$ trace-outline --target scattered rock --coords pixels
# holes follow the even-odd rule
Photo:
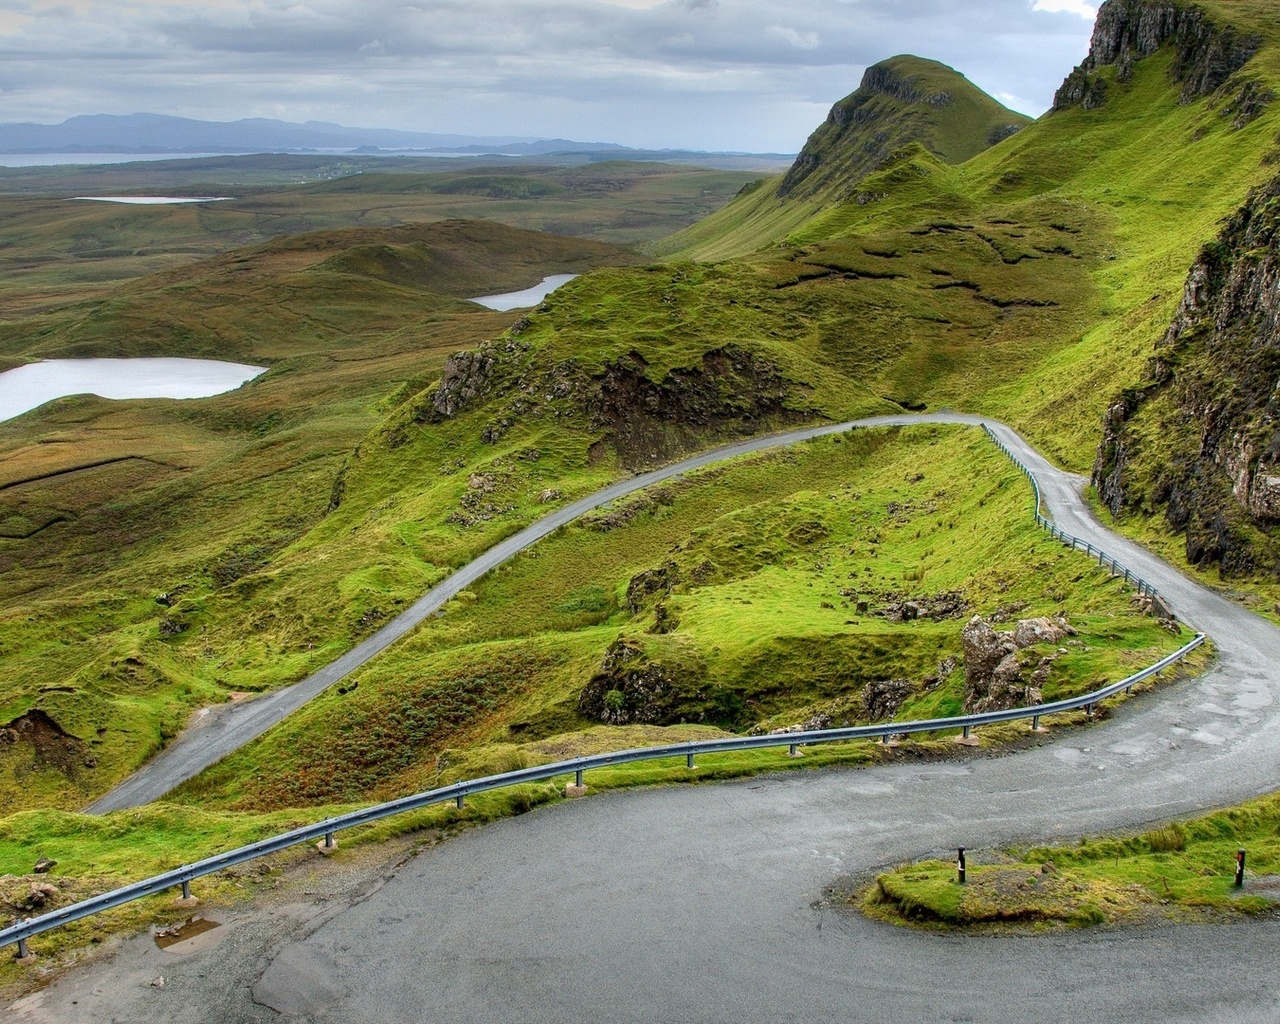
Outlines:
[[[961,617],[967,610],[967,602],[962,591],[950,591],[933,595],[907,596],[892,593],[881,595],[886,604],[873,614],[896,622],[904,622],[925,618],[935,621]],[[867,602],[859,600],[856,606],[860,614],[866,612]]]
[[[58,861],[45,857],[41,857],[36,863],[33,869],[33,873],[42,874],[50,872],[53,868],[57,866]]]
[[[59,894],[59,889],[50,883],[42,882],[33,882],[24,887],[11,891],[7,896],[5,901],[18,910],[31,912],[43,909],[51,905],[56,899]]]

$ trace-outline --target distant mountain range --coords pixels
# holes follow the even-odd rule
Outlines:
[[[216,122],[144,113],[128,115],[86,115],[73,117],[59,124],[15,123],[0,124],[0,153],[131,153],[146,154],[300,152],[321,150],[384,151],[415,151],[535,155],[559,152],[628,152],[627,147],[609,143],[586,143],[560,139],[505,136],[475,136],[347,127],[313,120],[302,124],[258,118]]]

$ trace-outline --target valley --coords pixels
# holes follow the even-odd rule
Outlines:
[[[0,369],[39,359],[162,355],[223,358],[269,367],[244,388],[190,405],[64,398],[0,426],[0,725],[13,738],[0,745],[0,871],[24,879],[34,852],[101,886],[171,866],[176,833],[187,859],[368,802],[563,756],[712,735],[950,715],[984,700],[1054,699],[1151,663],[1206,625],[1173,603],[1182,625],[1147,616],[1124,586],[1035,528],[1026,480],[978,430],[940,422],[855,430],[688,470],[574,519],[461,591],[355,673],[147,808],[91,817],[79,813],[174,743],[195,714],[236,716],[352,650],[480,554],[603,488],[731,442],[873,417],[959,413],[1006,423],[1040,453],[1064,494],[1085,484],[1098,517],[1229,598],[1216,669],[1123,704],[1103,735],[1199,715],[1200,687],[1234,708],[1224,667],[1240,630],[1263,637],[1280,610],[1274,539],[1275,166],[1280,159],[1280,41],[1273,3],[1109,1],[1100,12],[1090,57],[1066,80],[1051,112],[1030,123],[936,62],[901,56],[873,66],[783,176],[631,165],[353,174],[288,188],[260,179],[242,188],[212,164],[198,191],[235,201],[156,208],[77,204],[17,190],[1,198]],[[1045,803],[1029,818],[1004,794],[982,843],[1135,824],[1262,792],[1260,773],[1214,789],[1218,755],[1144,735],[1134,748],[1112,738],[1105,769],[1121,774],[1150,755],[1176,772],[1195,761],[1197,799],[1169,800],[1140,780],[1114,808],[1072,767],[1068,816]],[[975,614],[1003,628],[1041,617],[1071,624],[1073,640],[1030,649],[1007,693],[977,695],[967,683],[961,630]],[[923,764],[983,780],[984,792],[1016,794],[1021,771],[1036,773],[1038,799],[1055,786],[1056,750],[1090,743],[1088,732],[1010,757],[954,762],[942,740],[905,744]],[[1250,661],[1248,728],[1220,748],[1259,766],[1273,682]],[[527,287],[552,274],[576,276],[532,308],[488,311],[467,299]],[[858,872],[930,852],[923,825],[858,854]],[[815,774],[830,806],[849,807],[839,786],[876,787],[883,765],[856,783],[843,771]],[[498,801],[469,818],[424,818],[408,827],[435,828],[523,809]],[[828,761],[847,768],[879,757],[852,746]],[[1088,513],[1062,499],[1053,511],[1087,531]],[[776,763],[746,758],[723,775],[775,770]],[[158,167],[136,187],[167,192]],[[854,840],[841,824],[823,850]],[[669,781],[640,772],[616,785]]]

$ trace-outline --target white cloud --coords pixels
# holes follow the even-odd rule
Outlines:
[[[1097,15],[1097,8],[1081,0],[1035,0],[1032,6],[1033,11],[1049,13],[1067,13],[1074,14],[1092,23]]]
[[[12,11],[0,10],[0,36],[14,35],[20,31],[33,20],[32,16]]]
[[[765,31],[784,40],[799,49],[808,50],[814,50],[819,46],[820,38],[816,31],[801,32],[790,26],[775,25],[768,25]]]

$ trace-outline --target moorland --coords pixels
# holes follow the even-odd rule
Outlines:
[[[1031,650],[1042,697],[1080,692],[1177,647],[1186,632],[1146,615],[1123,586],[1034,529],[1025,479],[977,432],[937,425],[853,434],[712,468],[582,519],[483,581],[347,682],[151,808],[94,819],[76,812],[161,749],[196,711],[290,683],[361,640],[437,580],[544,512],[626,474],[741,435],[891,411],[954,408],[1006,420],[1062,466],[1096,477],[1099,510],[1162,553],[1271,615],[1278,595],[1269,490],[1275,455],[1269,358],[1247,359],[1275,333],[1262,285],[1274,264],[1280,49],[1272,3],[1111,1],[1101,11],[1090,58],[1066,80],[1051,112],[1028,124],[945,66],[908,56],[878,64],[820,128],[786,176],[627,165],[348,175],[301,185],[261,182],[232,203],[153,209],[71,204],[54,192],[5,196],[0,367],[59,355],[219,355],[270,367],[242,390],[194,404],[67,398],[0,426],[0,719],[13,738],[0,748],[0,871],[23,874],[36,854],[95,884],[195,855],[342,807],[539,759],[698,735],[954,713],[967,702],[960,629],[976,613],[997,624],[1047,616],[1071,623],[1076,644]],[[553,271],[581,274],[534,310],[493,314],[466,297],[528,285]],[[445,822],[555,798],[549,788],[441,815]],[[707,773],[758,771],[778,763],[743,756]],[[601,781],[618,785],[663,778],[645,769]],[[198,191],[219,194],[231,179],[208,176]]]

